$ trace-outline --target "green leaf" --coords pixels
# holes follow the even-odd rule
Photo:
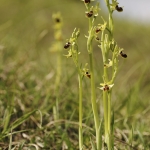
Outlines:
[[[10,126],[10,129],[13,130],[14,129],[24,122],[33,114],[38,110],[34,110],[24,115],[18,119],[13,122]]]

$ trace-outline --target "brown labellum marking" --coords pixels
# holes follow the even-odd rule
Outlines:
[[[97,28],[95,32],[97,33],[101,31],[101,29]]]
[[[118,12],[122,12],[123,10],[123,8],[118,6],[119,5],[116,5],[116,9]]]
[[[127,58],[127,54],[126,54],[121,51],[120,54],[123,58]]]
[[[71,44],[70,42],[67,42],[64,46],[65,49],[69,48]]]
[[[90,76],[89,72],[86,72],[86,76],[89,78],[91,78],[91,74]]]
[[[91,12],[86,12],[86,16],[90,18],[91,16],[92,18],[93,12],[94,11],[89,11]]]
[[[85,3],[90,3],[92,1],[88,0],[84,0]]]
[[[59,20],[61,19],[57,18],[56,17],[55,22],[59,23],[61,21]]]
[[[109,86],[107,85],[105,85],[103,90],[106,91],[110,90],[109,89]]]
[[[99,37],[96,37],[96,40],[99,41],[100,40]]]

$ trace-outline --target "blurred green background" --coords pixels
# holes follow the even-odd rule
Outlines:
[[[82,1],[74,0],[25,0],[17,0],[13,1],[9,0],[0,0],[0,82],[0,93],[1,121],[2,121],[6,108],[11,107],[12,118],[10,120],[9,125],[14,120],[18,118],[23,114],[36,108],[41,110],[43,114],[43,125],[51,121],[53,112],[52,108],[55,103],[55,96],[54,85],[56,74],[56,66],[57,52],[49,51],[54,41],[54,35],[52,13],[61,12],[63,19],[63,30],[64,44],[71,34],[75,27],[80,29],[81,33],[79,39],[80,59],[82,63],[88,62],[88,56],[86,48],[86,38],[83,36],[87,35],[88,27],[88,21],[85,15],[85,7]],[[128,59],[119,58],[119,69],[115,84],[113,96],[113,107],[115,114],[115,122],[117,127],[123,129],[131,129],[132,124],[136,131],[141,131],[142,139],[145,143],[148,142],[147,137],[145,137],[144,133],[149,133],[150,115],[150,79],[149,58],[150,42],[149,44],[150,31],[149,24],[145,24],[145,25],[132,22],[133,21],[120,20],[114,16],[114,36],[120,47],[124,48],[124,52],[128,55]],[[77,108],[78,110],[78,100],[77,87],[78,87],[76,70],[72,61],[62,56],[63,61],[62,66],[62,74],[59,94],[60,104],[60,119],[69,119],[71,115],[73,116],[72,120],[78,121]],[[101,52],[95,41],[94,43],[95,61],[96,71],[96,86],[98,87],[102,80],[102,61]],[[86,78],[84,82],[84,102],[85,106],[84,115],[87,114],[92,115],[92,112],[87,112],[90,107],[89,90],[89,82]],[[108,15],[104,13],[102,7],[96,23],[102,23],[101,15],[107,20]],[[101,93],[97,88],[97,93],[98,99],[101,99]],[[66,54],[67,53],[64,49],[62,53]],[[73,110],[77,113],[72,114]],[[31,122],[31,128],[34,126]],[[87,120],[87,124],[91,122]],[[21,129],[25,127],[20,127]]]

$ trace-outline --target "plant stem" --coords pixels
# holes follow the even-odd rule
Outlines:
[[[92,106],[94,117],[95,126],[96,132],[96,136],[97,150],[101,149],[100,148],[100,141],[99,143],[100,139],[99,130],[100,123],[99,121],[98,110],[96,102],[96,98],[95,85],[94,70],[93,59],[93,55],[91,52],[89,55],[90,59],[90,63],[91,77],[91,100]]]
[[[108,129],[108,102],[107,95],[107,91],[103,91],[103,100],[104,114],[104,121],[105,135],[105,143],[107,143]]]
[[[101,45],[103,59],[104,69],[103,79],[105,84],[107,84],[109,82],[108,78],[108,74],[107,67],[105,67],[106,62],[108,59],[109,54],[108,56],[108,54],[110,50],[109,46],[108,46],[111,41],[112,41],[113,37],[113,26],[112,9],[111,11],[109,0],[105,0],[109,13],[109,31],[110,31],[108,35],[108,39],[107,40],[105,35],[104,37],[104,30],[102,33],[101,39],[102,43],[102,47]],[[112,141],[111,140],[112,134],[113,134],[111,130],[111,90],[104,90],[103,93],[103,97],[104,113],[104,118],[105,134],[105,141],[107,145],[108,149],[109,150],[113,149],[112,145],[113,145]],[[114,61],[113,59],[112,61]]]
[[[87,48],[89,56],[90,63],[90,67],[91,81],[90,79],[91,83],[91,101],[92,107],[94,118],[95,127],[96,133],[96,144],[97,150],[101,150],[102,143],[100,142],[102,142],[101,135],[101,125],[98,112],[98,107],[96,101],[96,95],[95,84],[94,67],[94,65],[93,51],[92,42],[95,35],[94,22],[96,17],[90,17],[88,18],[89,24],[89,29],[88,34],[89,32],[87,43]],[[89,8],[93,8],[88,4],[85,4],[86,8],[88,11],[88,13],[91,9]]]
[[[61,71],[62,57],[62,49],[61,51],[62,47],[61,49],[62,45],[62,42],[58,42],[58,45],[60,45],[60,49],[58,46],[59,50],[58,51],[57,66],[57,71],[55,72],[57,72],[56,76],[55,85],[56,101],[56,106],[55,107],[56,111],[55,109],[55,116],[54,114],[55,118],[54,116],[55,120],[58,120],[59,118],[59,90],[61,77],[62,69]]]
[[[53,46],[57,48],[54,48],[57,52],[58,53],[57,60],[56,72],[55,87],[54,91],[56,99],[55,105],[53,107],[54,120],[58,120],[59,118],[59,93],[60,85],[62,70],[62,54],[63,40],[62,27],[62,23],[63,21],[60,13],[59,12],[54,14],[53,13],[52,17],[54,21],[54,30],[55,46]],[[60,21],[57,21],[58,20]]]
[[[113,150],[112,143],[112,139],[111,139],[113,132],[112,134],[111,127],[111,92],[110,90],[107,94],[108,98],[108,150]]]
[[[111,121],[111,91],[109,91],[107,95],[108,95],[108,129],[109,135],[111,132],[111,127],[110,129]]]
[[[79,84],[79,149],[82,150],[83,145],[83,141],[82,126],[82,76],[80,72],[78,76]]]
[[[78,31],[75,29],[72,35],[72,37],[74,41],[74,43],[76,44],[72,45],[72,57],[75,64],[76,68],[78,72],[78,76],[79,92],[79,150],[82,150],[83,148],[83,139],[82,124],[82,118],[83,114],[82,105],[82,98],[83,94],[82,81],[83,76],[80,68],[79,60],[78,55],[79,55],[78,52],[78,45],[77,40],[78,36],[77,38],[77,33],[79,33],[79,29]]]
[[[90,63],[91,83],[91,99],[92,107],[94,118],[96,133],[96,138],[97,150],[101,149],[100,148],[100,136],[99,131],[100,123],[99,119],[98,110],[96,102],[96,97],[95,84],[94,69],[94,62],[93,55],[92,42],[93,38],[92,33],[92,27],[93,29],[91,19],[89,19],[89,36],[87,42],[87,47],[89,54]]]

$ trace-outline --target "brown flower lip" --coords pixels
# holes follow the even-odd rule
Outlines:
[[[91,76],[87,70],[86,75],[88,78],[91,78]]]
[[[123,58],[127,58],[127,54],[126,54],[121,51],[120,54]]]
[[[96,37],[96,40],[99,41],[100,40],[99,37]]]
[[[101,31],[102,30],[97,28],[95,32],[97,33]]]
[[[118,12],[122,12],[123,10],[123,8],[118,6],[117,4],[116,7],[115,7]]]
[[[103,90],[106,91],[110,90],[109,89],[109,86],[107,85],[105,85]]]
[[[88,0],[84,0],[85,3],[90,3],[92,1]]]
[[[55,22],[59,23],[61,21],[59,20],[61,19],[57,18],[56,17]]]
[[[86,16],[88,17],[92,17],[93,13],[93,11],[89,11],[91,12],[86,12]]]
[[[69,48],[71,44],[70,42],[67,42],[64,46],[65,49]]]

